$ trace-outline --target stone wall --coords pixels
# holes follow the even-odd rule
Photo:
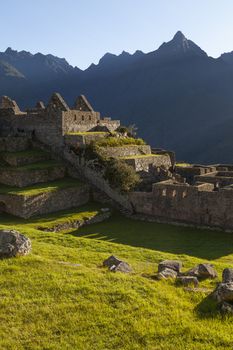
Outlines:
[[[10,136],[12,137],[0,137],[0,152],[12,152],[23,151],[27,149],[29,147],[30,143],[29,139],[26,137],[14,137]]]
[[[77,134],[69,134],[64,136],[65,144],[66,144],[75,148],[82,147],[89,144],[93,141],[97,141],[98,139],[106,137],[109,134],[105,132],[92,132],[94,133],[89,132],[91,133],[81,134],[83,133]]]
[[[77,207],[85,204],[89,201],[90,195],[90,187],[86,184],[81,185],[83,186],[78,187],[62,189],[57,191],[42,193],[38,195],[30,196],[11,195],[7,194],[7,195],[0,194],[0,203],[4,203],[4,211],[10,214],[21,217],[26,219],[35,216],[45,214]]]
[[[152,167],[159,167],[163,166],[164,168],[169,169],[171,165],[171,161],[169,155],[150,155],[152,156],[144,157],[139,157],[135,156],[135,158],[122,158],[127,164],[133,167],[136,171],[137,172],[143,171],[147,172],[150,171],[151,166]]]
[[[210,183],[217,184],[221,187],[228,186],[232,184],[233,184],[233,171],[219,171],[208,174],[199,176],[195,176],[195,181],[204,182]]]
[[[105,128],[111,132],[115,131],[120,125],[120,121],[118,120],[112,120],[109,118],[106,118],[99,120],[98,125],[98,127]]]
[[[15,166],[16,167],[34,163],[42,161],[51,159],[51,155],[47,152],[39,153],[40,152],[33,154],[34,153],[28,154],[20,154],[20,155],[12,153],[6,152],[8,153],[3,153],[2,152],[1,157],[5,162],[11,166]]]
[[[100,117],[100,113],[98,112],[90,111],[86,111],[70,110],[63,113],[63,134],[65,134],[71,132],[85,132],[94,129],[97,125],[98,120],[99,122]]]
[[[233,213],[232,209],[233,203],[233,190],[222,189],[219,191],[213,191],[213,184],[201,184],[197,186],[190,186],[187,184],[175,184],[169,181],[165,181],[153,185],[153,191],[149,193],[145,193],[135,192],[130,194],[130,199],[136,212],[152,216],[164,222],[172,222],[192,224],[198,226],[214,227],[233,231]]]
[[[124,157],[143,154],[151,154],[151,147],[148,145],[124,145],[126,146],[114,147],[105,147],[103,148],[104,152],[107,157]]]
[[[32,185],[37,183],[53,181],[54,180],[63,178],[65,175],[65,167],[61,165],[51,167],[44,169],[31,169],[31,170],[19,168],[16,169],[12,168],[2,168],[0,172],[0,183],[11,186],[19,187],[23,187]]]

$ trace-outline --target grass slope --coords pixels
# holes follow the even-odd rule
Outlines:
[[[212,261],[220,274],[224,267],[233,265],[233,235],[225,233],[135,221],[123,217],[116,213],[112,218],[105,222],[85,227],[73,232],[49,233],[37,231],[38,220],[27,221],[6,216],[1,216],[0,227],[8,227],[17,229],[31,238],[33,246],[32,254],[24,257],[0,261],[0,349],[31,349],[124,350],[185,350],[222,350],[233,348],[232,327],[232,318],[223,317],[214,311],[215,307],[208,301],[204,292],[192,293],[174,285],[172,281],[154,281],[142,276],[153,274],[157,269],[157,263],[164,258],[177,258],[182,260],[186,269],[202,261]],[[119,273],[114,274],[101,267],[102,261],[110,255],[114,254],[130,263],[134,269],[134,273],[127,275]],[[213,289],[217,281],[201,282],[202,287]],[[47,223],[55,218],[41,218],[40,223]],[[96,210],[94,205],[89,211]]]

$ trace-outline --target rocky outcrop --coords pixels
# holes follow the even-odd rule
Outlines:
[[[127,263],[119,259],[112,255],[103,262],[103,266],[108,267],[111,272],[122,272],[127,273],[132,272],[132,270],[131,266]]]
[[[21,234],[17,231],[13,230],[0,230],[0,258],[9,258],[13,257],[26,255],[30,252],[31,248],[31,242],[28,238]]]

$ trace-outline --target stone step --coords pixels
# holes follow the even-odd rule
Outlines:
[[[8,137],[0,137],[0,152],[14,152],[23,151],[27,150],[30,146],[30,142],[28,138],[26,137],[16,137],[10,136]]]
[[[85,204],[90,200],[90,185],[83,183],[76,179],[66,178],[63,179],[47,183],[43,183],[28,187],[23,188],[3,186],[0,186],[0,210],[3,212],[26,219],[31,217],[55,212],[72,208],[75,208]]]
[[[64,178],[66,171],[66,169],[64,165],[58,162],[50,160],[50,161],[40,162],[23,166],[17,167],[6,167],[0,166],[0,183],[11,186],[22,187],[29,186],[34,184],[52,181],[59,179]]]
[[[33,150],[29,150],[17,152],[3,152],[0,154],[0,158],[6,163],[11,166],[13,166],[17,167],[35,163],[48,160],[51,158],[50,154],[41,150],[37,149],[31,149]]]

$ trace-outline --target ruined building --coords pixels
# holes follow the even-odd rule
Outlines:
[[[95,111],[83,95],[79,96],[75,102],[73,107],[69,107],[60,94],[54,93],[46,107],[43,102],[38,102],[35,107],[22,112],[16,102],[5,96],[1,98],[0,109],[0,211],[27,218],[31,216],[74,207],[86,203],[91,196],[98,200],[109,200],[126,209],[128,213],[141,215],[161,222],[182,223],[199,226],[213,227],[233,231],[233,165],[226,164],[202,165],[192,165],[185,163],[176,163],[174,153],[159,149],[153,149],[148,145],[130,145],[118,147],[106,147],[105,151],[108,157],[119,158],[133,168],[140,174],[142,181],[140,186],[130,193],[123,194],[112,188],[99,172],[73,150],[85,148],[90,142],[113,135],[115,130],[120,126],[120,121],[107,118],[101,118],[100,113]],[[80,187],[80,177],[83,182]]]

